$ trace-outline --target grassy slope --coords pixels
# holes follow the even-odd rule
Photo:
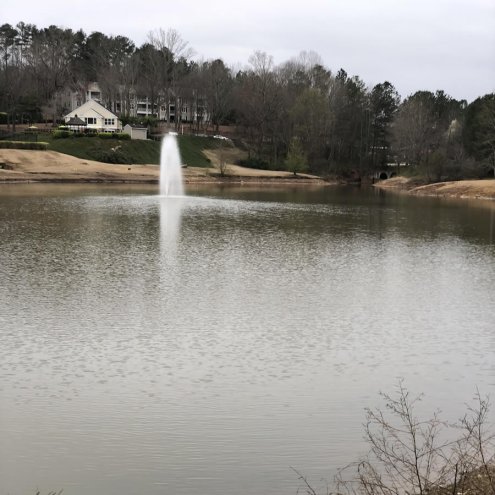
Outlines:
[[[206,149],[215,149],[224,146],[231,146],[224,141],[208,137],[201,137],[186,135],[178,137],[179,145],[182,161],[186,165],[200,167],[210,167],[211,163],[210,161],[203,152]]]
[[[112,154],[117,154],[115,163],[155,164],[159,164],[160,147],[160,143],[152,141],[143,141],[133,140],[127,141],[112,139],[101,139],[97,137],[83,137],[79,138],[49,139],[49,149],[55,151],[75,156],[79,158],[100,161],[111,161],[111,159],[104,159]],[[112,152],[112,147],[116,150]]]
[[[45,140],[49,143],[49,149],[55,151],[75,156],[79,158],[113,163],[138,164],[159,164],[161,142],[134,140],[129,141],[110,139],[101,139],[97,137],[87,137],[56,139],[50,138]],[[210,161],[202,152],[206,149],[213,149],[227,145],[223,141],[213,138],[190,136],[179,136],[178,139],[182,162],[190,166],[201,167],[210,167]]]

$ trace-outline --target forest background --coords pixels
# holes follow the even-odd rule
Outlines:
[[[204,61],[193,60],[194,51],[178,32],[172,29],[150,31],[146,42],[139,46],[125,36],[94,32],[90,34],[52,25],[44,28],[20,22],[0,26],[0,122],[15,130],[16,124],[41,122],[49,113],[52,123],[60,122],[69,109],[63,106],[60,94],[68,89],[76,91],[95,81],[100,85],[106,107],[130,109],[132,98],[148,98],[151,108],[192,105],[204,112],[189,128],[199,133],[206,131],[218,132],[221,126],[229,126],[235,136],[249,152],[245,165],[256,168],[273,169],[282,168],[296,161],[315,174],[360,178],[388,166],[403,166],[409,173],[423,175],[428,181],[493,176],[495,168],[495,93],[481,95],[473,101],[457,100],[440,89],[434,92],[423,90],[401,97],[391,81],[385,81],[370,87],[357,75],[350,75],[342,68],[334,72],[323,64],[320,56],[314,52],[304,52],[276,66],[270,54],[256,50],[249,59],[249,66],[239,69],[228,67],[221,58]],[[156,118],[149,116],[144,121],[123,110],[119,116],[123,122],[157,125]],[[182,124],[178,111],[174,124],[178,130]]]

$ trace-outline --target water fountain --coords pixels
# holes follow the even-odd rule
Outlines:
[[[184,196],[184,191],[181,167],[181,159],[176,136],[173,134],[167,134],[162,141],[160,165],[160,194],[163,196]]]
[[[172,134],[167,134],[163,139],[161,148],[159,188],[160,194],[160,227],[161,249],[166,259],[173,262],[177,245],[177,238],[180,226],[184,191],[181,166],[181,159],[176,135]]]

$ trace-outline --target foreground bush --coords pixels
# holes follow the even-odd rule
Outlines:
[[[0,141],[0,149],[14,149],[37,150],[46,150],[48,147],[48,143],[44,142],[17,141]]]
[[[417,417],[415,409],[422,396],[412,397],[400,381],[395,395],[381,394],[385,408],[366,411],[365,438],[369,446],[368,454],[340,471],[335,481],[335,493],[325,490],[325,494],[357,495],[495,495],[495,438],[490,421],[490,400],[476,393],[473,406],[469,406],[466,413],[457,423],[452,425],[440,419],[438,413],[425,420]],[[306,478],[298,473],[307,494],[314,495],[318,493]]]

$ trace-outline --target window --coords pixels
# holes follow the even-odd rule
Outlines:
[[[105,118],[104,121],[104,125],[107,126],[113,126],[115,123],[115,119],[109,119]]]
[[[94,124],[98,123],[96,121],[96,118],[92,117],[86,117],[85,120],[88,125]]]

